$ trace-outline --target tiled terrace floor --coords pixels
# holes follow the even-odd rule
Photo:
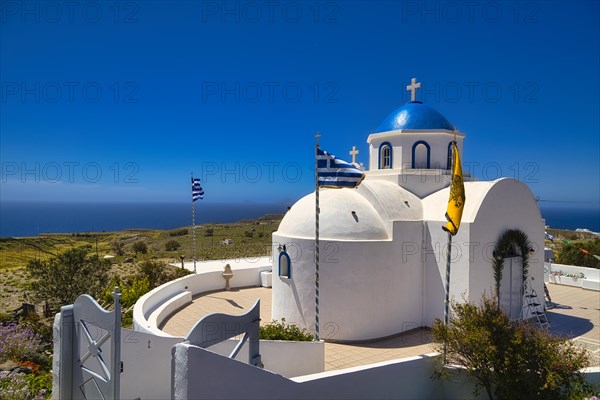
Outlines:
[[[553,333],[567,336],[575,339],[577,343],[587,348],[592,354],[592,365],[600,366],[600,292],[591,291],[562,285],[548,284],[551,297],[557,306],[547,312]],[[357,344],[347,344],[325,343],[325,370],[334,370],[419,355],[432,352],[430,331],[426,330],[418,330],[389,339],[373,342]],[[250,288],[236,289],[228,292],[223,291],[206,293],[194,298],[192,303],[172,315],[160,328],[171,335],[184,336],[201,317],[210,313],[219,312],[230,314],[240,314],[248,310],[259,297],[261,301],[261,324],[271,322],[271,289],[254,287]]]

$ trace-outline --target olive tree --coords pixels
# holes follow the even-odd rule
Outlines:
[[[94,297],[98,295],[107,283],[110,264],[108,260],[99,259],[97,255],[89,255],[89,248],[72,248],[61,253],[56,256],[44,261],[38,259],[30,260],[27,266],[27,271],[30,279],[29,290],[34,301],[46,301],[53,306],[72,304],[80,294],[89,294]]]

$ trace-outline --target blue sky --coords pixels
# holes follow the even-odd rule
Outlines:
[[[189,202],[191,172],[202,179],[207,202],[291,203],[314,188],[313,170],[314,132],[321,131],[323,148],[345,159],[354,144],[361,152],[357,160],[368,163],[366,138],[390,112],[410,99],[405,87],[414,76],[424,85],[417,97],[443,114],[466,135],[463,161],[481,180],[507,176],[523,179],[540,199],[597,202],[600,198],[599,120],[600,14],[598,1],[505,2],[337,1],[316,2],[222,1],[20,2],[0,1],[0,71],[1,77],[0,154],[2,166],[0,201],[145,202]]]

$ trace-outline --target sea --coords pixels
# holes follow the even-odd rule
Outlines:
[[[165,230],[192,225],[192,214],[191,204],[173,203],[41,203],[3,202],[0,205],[0,237],[12,237],[33,236],[43,233],[75,233],[113,231],[128,229],[160,229]],[[211,204],[197,202],[195,208],[195,224],[212,223],[230,223],[245,219],[255,219],[267,214],[287,212],[288,204]]]
[[[0,207],[0,237],[10,237],[33,236],[43,233],[74,233],[112,231],[140,228],[149,229],[172,229],[184,226],[191,226],[191,205],[179,203],[147,203],[143,204],[123,203],[43,203],[1,202]],[[552,228],[563,229],[588,229],[593,232],[600,232],[600,207],[596,204],[541,204],[540,209],[546,225]],[[196,203],[196,224],[211,223],[230,223],[245,219],[254,219],[267,214],[285,212],[290,204],[275,203],[271,204],[224,204]]]

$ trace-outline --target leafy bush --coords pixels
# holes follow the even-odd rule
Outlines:
[[[589,357],[585,350],[578,348],[573,342],[554,336],[547,332],[524,322],[511,321],[506,312],[499,308],[496,300],[484,297],[480,307],[470,303],[452,303],[454,315],[447,326],[439,319],[435,319],[432,330],[434,346],[438,352],[446,352],[447,363],[462,366],[474,377],[477,383],[476,391],[484,387],[489,399],[514,399],[518,398],[537,399],[566,399],[581,397],[591,393],[592,389],[586,382],[580,370],[589,365]],[[448,371],[441,365],[435,377],[443,377]]]
[[[115,241],[117,242],[113,242],[111,246],[113,250],[117,256],[122,256],[125,254],[124,243],[120,241]]]
[[[88,255],[89,249],[84,246],[79,248],[72,248],[47,261],[43,261],[38,259],[30,260],[27,266],[27,271],[31,280],[29,291],[34,301],[39,302],[47,301],[52,306],[72,304],[79,295],[87,293],[94,297],[98,295],[107,283],[110,264],[108,260],[99,259],[97,255]]]
[[[122,308],[128,308],[134,305],[137,300],[152,289],[149,283],[148,278],[144,276],[139,277],[135,277],[133,281],[130,285],[126,285],[120,290],[122,291],[121,300]]]
[[[148,250],[146,243],[142,241],[137,241],[132,245],[132,249],[135,253],[136,254],[140,253],[142,254],[146,254]]]
[[[152,261],[146,261],[139,264],[138,269],[138,274],[143,277],[147,278],[150,288],[149,290],[169,281],[166,271],[165,264],[160,262]]]
[[[180,248],[181,246],[181,245],[178,241],[174,240],[170,240],[165,243],[165,247],[166,251],[174,251]]]
[[[563,244],[561,249],[556,253],[556,262],[561,264],[581,266],[584,267],[596,268],[600,269],[600,260],[590,255],[585,254],[580,250],[567,244]],[[574,242],[573,244],[576,246],[586,250],[591,254],[600,255],[600,239],[594,239],[596,240],[585,242]]]
[[[188,229],[180,229],[178,230],[169,232],[169,236],[173,236],[171,237],[178,236],[184,236],[188,234]]]
[[[314,336],[307,331],[294,324],[286,324],[283,318],[281,322],[275,321],[260,327],[260,339],[269,340],[303,341],[314,341]]]
[[[168,270],[168,274],[169,280],[173,280],[192,274],[192,272],[186,269],[182,268],[169,268]]]
[[[122,314],[121,325],[124,328],[131,328],[133,324],[133,310],[131,310],[127,312]]]

